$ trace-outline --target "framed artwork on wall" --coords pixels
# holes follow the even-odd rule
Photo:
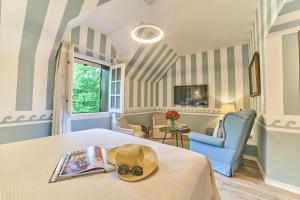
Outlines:
[[[261,93],[260,73],[260,68],[259,53],[257,52],[255,52],[252,59],[250,64],[249,69],[250,92],[250,96],[252,97],[259,96]]]

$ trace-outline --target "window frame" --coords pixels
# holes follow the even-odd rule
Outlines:
[[[121,64],[112,65],[110,68],[110,74],[109,93],[109,112],[114,113],[124,113],[125,101],[124,103],[125,97],[124,99],[125,91],[125,63],[121,63]],[[119,82],[120,84],[120,89],[119,94],[112,94],[111,91],[112,91],[111,88],[113,82],[115,83]],[[119,108],[112,108],[111,103],[111,98],[113,96],[115,97],[119,96]],[[117,79],[113,81],[112,76],[112,70],[116,70],[115,76],[117,77],[117,69],[120,69],[120,80],[117,80]],[[117,88],[115,84],[115,92]]]
[[[111,68],[111,64],[106,62],[99,59],[94,58],[89,56],[74,52],[74,57],[73,59],[74,63],[84,64],[88,64],[93,67],[100,68],[104,66]],[[108,111],[104,112],[99,112],[81,113],[74,113],[72,112],[71,116],[71,120],[77,120],[90,119],[105,118],[110,117],[110,113],[108,108]],[[73,112],[73,101],[71,104],[71,109]],[[71,86],[72,88],[72,96],[73,94],[73,81]],[[72,67],[72,74],[73,72],[73,65]]]

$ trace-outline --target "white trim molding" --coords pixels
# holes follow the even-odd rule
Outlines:
[[[52,123],[52,120],[42,120],[38,121],[33,121],[19,122],[4,124],[0,124],[0,128],[12,127],[21,126],[32,125],[37,124]]]
[[[86,113],[72,114],[71,120],[80,120],[93,119],[106,118],[110,118],[110,113],[108,112],[100,112],[96,113]]]
[[[284,190],[300,195],[300,187],[295,186],[291,185],[278,181],[271,179],[267,177],[265,177],[264,180],[265,183],[271,186],[272,186],[283,189]]]

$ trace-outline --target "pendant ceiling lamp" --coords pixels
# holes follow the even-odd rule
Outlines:
[[[140,43],[147,44],[149,44],[154,43],[159,41],[164,37],[164,33],[162,29],[157,25],[154,22],[154,18],[155,16],[153,6],[155,0],[141,0],[141,3],[138,15],[137,23],[138,25],[131,30],[131,35],[134,40]],[[151,24],[150,21],[151,21],[153,22]],[[143,33],[147,33],[148,34],[143,34]],[[144,22],[147,20],[148,22]]]

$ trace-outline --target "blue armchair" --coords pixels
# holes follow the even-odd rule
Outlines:
[[[232,176],[234,171],[237,170],[242,163],[242,155],[245,146],[249,137],[254,121],[256,117],[256,110],[242,110],[235,113],[227,113],[224,117],[222,121],[223,138],[218,138],[211,136],[194,132],[189,133],[190,146],[190,150],[200,153],[208,157],[212,165],[214,171],[216,171],[227,176]]]

